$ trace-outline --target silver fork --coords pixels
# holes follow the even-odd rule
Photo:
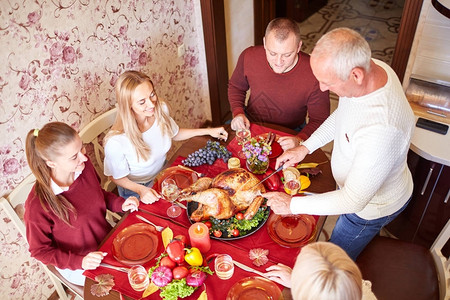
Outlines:
[[[150,221],[140,215],[136,215],[137,218],[155,227],[155,229],[159,232],[160,232],[165,228],[162,226],[157,225]]]
[[[268,143],[270,146],[272,144],[276,137],[276,135],[277,134],[273,133],[271,134],[271,138]]]
[[[273,132],[269,132],[267,135],[267,136],[264,142],[267,144],[268,144],[270,139],[271,139],[272,133]]]
[[[271,132],[269,132],[265,142],[267,143],[265,144],[271,145],[273,142],[276,136],[276,134]]]

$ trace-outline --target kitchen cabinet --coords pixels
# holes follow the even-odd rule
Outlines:
[[[399,239],[416,243],[424,246],[430,248],[432,244],[450,217],[450,167],[439,163],[428,160],[410,150],[408,154],[408,165],[413,177],[414,187],[412,199],[406,209],[394,220],[386,226],[387,230]],[[443,254],[447,256],[450,254],[450,242],[447,242],[443,250]]]

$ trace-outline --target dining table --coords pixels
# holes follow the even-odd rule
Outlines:
[[[276,242],[270,235],[268,222],[264,222],[258,230],[247,236],[238,239],[216,238],[212,235],[211,242],[211,248],[207,253],[203,253],[205,258],[210,257],[223,253],[230,254],[234,260],[251,267],[261,272],[266,272],[267,267],[274,264],[282,263],[292,268],[295,263],[296,257],[301,250],[301,246],[290,247]],[[107,254],[102,262],[119,267],[130,267],[116,259],[117,255],[113,250],[118,235],[131,225],[142,223],[140,217],[144,217],[157,225],[170,228],[174,236],[181,235],[189,237],[188,231],[193,222],[184,208],[180,216],[173,218],[167,217],[166,210],[172,204],[162,199],[152,204],[140,204],[139,210],[131,213],[126,212],[97,248]],[[91,300],[110,299],[161,299],[158,292],[142,298],[143,292],[136,292],[131,287],[126,273],[101,266],[94,270],[88,270],[84,272],[86,279],[84,289],[84,299]],[[190,296],[184,299],[197,299],[205,291],[209,300],[215,299],[220,300],[225,299],[228,292],[243,280],[257,280],[258,276],[235,266],[233,276],[227,280],[220,280],[216,274],[208,275],[206,281]],[[302,163],[314,162],[321,163],[317,167],[321,171],[317,174],[310,177],[311,185],[305,190],[310,193],[322,193],[335,190],[336,186],[332,173],[329,159],[322,150],[318,150],[306,156]],[[188,155],[205,146],[208,140],[213,139],[209,136],[197,136],[185,141],[168,160],[161,173],[169,171],[181,165],[183,161]],[[295,135],[295,131],[278,125],[270,124],[256,124],[252,123],[250,129],[252,136],[263,135],[270,132],[275,133],[277,137]],[[212,165],[207,164],[196,167],[188,167],[199,176],[214,177],[228,168],[228,164],[221,159],[217,159]],[[97,283],[95,277],[102,274],[110,274],[114,276],[114,285],[108,294],[100,297],[93,294],[91,290]],[[223,125],[229,134],[227,141],[220,141],[236,158],[241,147],[235,137],[235,132],[231,130],[230,125]],[[160,232],[154,242],[154,258],[141,264],[148,270],[155,265],[157,257],[165,251]],[[268,256],[268,262],[262,266],[256,266],[248,255],[250,251],[257,248],[269,251]],[[326,216],[310,216],[314,221],[314,227],[307,243],[317,241],[325,223]],[[280,285],[276,284],[282,292],[281,299],[291,299],[290,290]],[[276,158],[272,158],[269,165],[270,169],[274,170]],[[214,270],[213,259],[207,262],[209,267]],[[241,159],[241,167],[245,169],[245,160]],[[158,191],[158,186],[155,182],[154,188]],[[261,179],[264,175],[255,175]]]

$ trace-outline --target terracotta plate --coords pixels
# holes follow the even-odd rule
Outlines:
[[[136,223],[125,228],[117,234],[113,241],[112,250],[113,256],[120,262],[124,264],[131,265],[144,264],[154,258],[158,250],[159,243],[158,234],[155,228],[149,224],[141,223]]]
[[[282,154],[283,152],[283,151],[280,145],[277,141],[279,137],[280,136],[276,136],[275,140],[273,141],[271,145],[272,149],[272,153],[269,156],[269,158],[275,158]],[[264,134],[257,135],[262,137],[264,138],[267,138],[268,133],[264,133]]]
[[[272,153],[269,156],[269,158],[275,158],[282,154],[283,152],[283,151],[280,145],[277,141],[273,141],[271,145],[272,149]]]
[[[280,245],[287,247],[300,247],[306,244],[314,237],[316,228],[316,221],[314,217],[310,215],[305,215],[283,216],[272,214],[269,217],[267,226],[269,235],[272,239],[274,241]]]
[[[163,170],[157,175],[155,179],[154,188],[160,191],[161,189],[161,184],[166,178],[170,178],[174,180],[179,188],[183,189],[189,186],[193,183],[197,181],[199,177],[196,172],[186,167],[186,168],[179,166],[173,166]]]
[[[280,299],[281,295],[281,291],[277,285],[273,282],[265,278],[261,277],[247,277],[235,283],[229,291],[226,300],[236,300],[259,299],[266,299],[275,300]]]

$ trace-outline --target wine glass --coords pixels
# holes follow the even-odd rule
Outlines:
[[[161,191],[166,200],[167,200],[173,204],[167,209],[167,214],[168,216],[173,218],[178,217],[181,213],[181,207],[175,204],[175,200],[177,199],[180,194],[180,191],[176,183],[173,179],[168,178],[163,181],[161,185]]]
[[[238,143],[242,148],[246,142],[251,138],[251,133],[249,129],[248,129],[242,128],[244,129],[238,129],[236,132],[236,139]],[[241,158],[246,158],[242,149],[238,152],[238,156]]]

